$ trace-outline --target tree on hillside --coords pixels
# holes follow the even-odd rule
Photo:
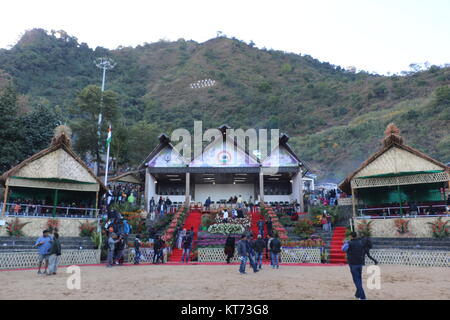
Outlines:
[[[18,119],[17,118],[17,94],[15,89],[10,85],[8,85],[0,96],[0,149],[0,172],[2,173],[8,170],[15,164],[20,157],[20,152],[18,151],[16,141],[21,137],[21,133]]]
[[[131,127],[130,132],[128,138],[128,155],[131,164],[135,166],[139,165],[150,152],[156,146],[158,141],[157,138],[161,133],[161,128],[157,125],[153,123],[149,123],[145,121],[139,121]]]
[[[74,119],[72,124],[72,128],[74,133],[75,142],[74,146],[76,151],[83,155],[90,154],[95,160],[98,168],[101,161],[101,155],[105,150],[107,133],[109,124],[116,122],[118,115],[118,95],[114,92],[109,90],[102,93],[100,87],[93,85],[89,85],[80,92],[75,102],[75,106],[70,109],[71,114]],[[98,122],[100,113],[102,113],[102,122],[100,130],[100,140],[98,137]]]

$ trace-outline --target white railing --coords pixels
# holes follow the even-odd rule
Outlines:
[[[38,267],[39,255],[37,251],[33,250],[34,251],[20,252],[0,252],[0,269],[12,269],[29,268]],[[100,250],[83,249],[85,250],[62,250],[59,262],[59,266],[70,265],[96,264],[100,263]]]
[[[384,208],[374,208],[358,209],[359,213],[358,219],[368,219],[373,218],[377,219],[388,218],[397,218],[401,215],[391,215],[391,211],[395,211],[399,212],[401,207],[386,207]],[[428,215],[424,214],[426,210],[430,208],[430,206],[417,206],[418,210],[417,214],[412,215],[409,212],[403,213],[403,217],[437,217],[442,216],[444,217],[449,215],[448,213],[436,214],[432,214]],[[375,211],[380,212],[386,211],[386,215],[372,216],[363,214],[371,211]],[[444,205],[435,205],[431,208],[443,208],[445,212],[448,206]],[[410,209],[409,205],[401,208],[403,210]],[[425,209],[422,212],[421,209]]]
[[[27,204],[19,204],[20,208],[17,212],[15,209],[16,203],[6,203],[5,216],[11,216],[34,217],[52,217],[54,208],[56,209],[56,216],[60,217],[85,218],[95,218],[100,210],[93,208],[62,207],[60,206],[55,207],[45,205]],[[2,209],[4,205],[0,204],[0,212]]]
[[[280,255],[282,263],[321,263],[321,248],[282,248]],[[198,248],[198,262],[226,262],[226,256],[223,248]],[[239,257],[236,250],[235,254],[230,261],[233,262],[240,262]]]
[[[402,265],[410,266],[429,267],[450,267],[450,251],[422,250],[391,249],[370,249],[370,255],[377,260],[378,260],[379,264]],[[373,263],[370,259],[366,257],[366,265],[373,264]]]

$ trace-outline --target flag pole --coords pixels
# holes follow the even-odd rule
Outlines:
[[[111,129],[111,124],[109,127],[107,141],[107,151],[106,162],[105,175],[105,179],[104,183],[106,187],[107,186],[108,172],[109,165],[109,161],[110,145],[112,136]]]

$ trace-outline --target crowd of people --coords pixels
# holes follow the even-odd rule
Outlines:
[[[139,185],[129,183],[127,184],[122,184],[108,185],[108,190],[105,196],[105,201],[107,206],[110,206],[111,204],[118,203],[122,204],[127,202],[132,204],[141,203],[141,199],[138,197],[142,197],[144,193],[143,191],[143,187]]]

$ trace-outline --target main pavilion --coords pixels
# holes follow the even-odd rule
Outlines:
[[[242,195],[244,201],[249,201],[250,197],[255,201],[291,203],[296,201],[303,210],[303,178],[309,170],[305,164],[294,152],[288,143],[289,137],[285,134],[280,135],[278,147],[263,160],[256,157],[249,152],[237,145],[236,139],[227,135],[228,126],[224,125],[218,128],[222,134],[222,139],[218,138],[204,147],[201,155],[187,162],[175,148],[168,136],[164,134],[160,135],[158,146],[148,155],[139,168],[140,173],[145,171],[145,198],[147,209],[152,196],[157,202],[160,196],[170,198],[172,202],[199,203],[204,203],[209,196],[214,203],[224,203],[231,197]]]

